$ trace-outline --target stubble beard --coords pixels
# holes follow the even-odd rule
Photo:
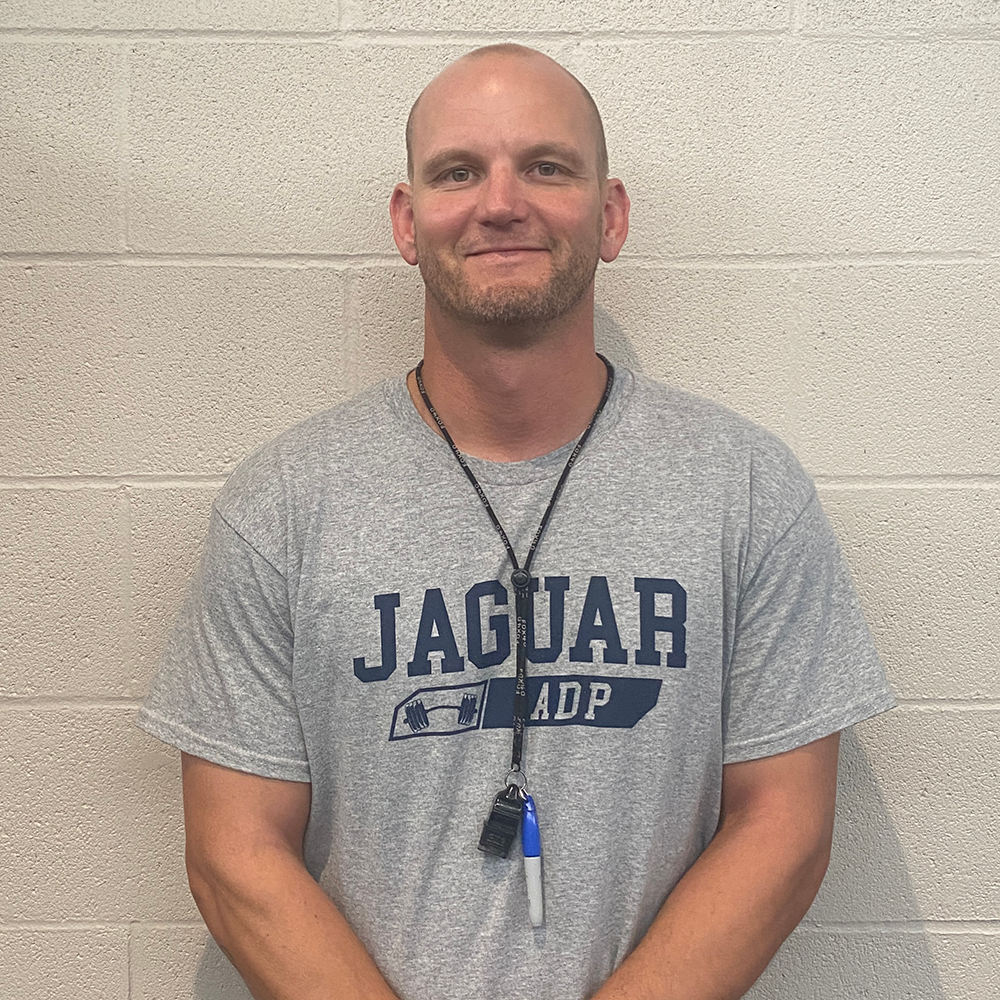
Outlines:
[[[428,294],[442,310],[458,320],[481,330],[490,338],[509,343],[513,338],[522,343],[537,340],[553,322],[573,309],[585,296],[594,278],[599,258],[599,249],[596,243],[575,247],[561,263],[553,257],[551,270],[547,280],[539,284],[506,281],[480,286],[473,285],[459,270],[448,267],[435,254],[421,254],[417,240],[418,266]]]

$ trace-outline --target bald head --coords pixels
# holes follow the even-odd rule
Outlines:
[[[576,77],[554,60],[538,51],[527,47],[510,43],[482,47],[464,55],[443,70],[424,89],[411,107],[406,126],[407,174],[412,182],[414,171],[414,142],[421,125],[421,107],[426,101],[434,98],[435,92],[448,87],[449,77],[465,68],[468,64],[489,59],[519,61],[553,69],[571,81],[582,100],[582,110],[594,135],[598,176],[601,181],[607,178],[609,169],[607,149],[602,120],[595,101],[587,89]]]

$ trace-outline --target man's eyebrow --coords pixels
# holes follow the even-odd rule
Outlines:
[[[558,142],[543,142],[528,148],[523,154],[526,160],[534,160],[552,157],[563,162],[572,169],[581,173],[586,172],[586,162],[575,146]]]
[[[532,161],[551,157],[564,163],[572,170],[581,174],[586,172],[587,166],[585,160],[573,145],[553,141],[538,143],[522,151],[520,155],[523,160]],[[480,158],[470,150],[460,147],[450,147],[437,152],[421,165],[420,174],[425,179],[431,179],[442,169],[451,163],[475,164]]]
[[[451,163],[468,163],[477,159],[471,151],[458,147],[452,147],[440,151],[428,159],[422,166],[420,172],[424,178],[431,178],[447,165]]]

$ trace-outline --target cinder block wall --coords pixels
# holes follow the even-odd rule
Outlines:
[[[420,284],[395,254],[387,226],[386,195],[403,173],[402,126],[410,100],[434,71],[470,46],[513,38],[551,52],[584,79],[604,110],[614,166],[634,198],[633,232],[623,258],[600,274],[600,336],[613,358],[729,403],[783,435],[815,476],[854,570],[902,706],[845,740],[836,857],[819,901],[751,995],[757,1000],[993,1000],[1000,995],[1000,389],[1000,10],[994,0],[737,0],[589,0],[541,5],[521,0],[391,3],[386,0],[165,0],[6,0],[0,7],[0,874],[0,996],[5,1000],[223,1000],[227,973],[203,963],[204,930],[185,890],[177,758],[130,724],[196,556],[210,500],[247,450],[297,420],[418,357]]]

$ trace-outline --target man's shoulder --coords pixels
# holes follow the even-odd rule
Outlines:
[[[829,539],[813,480],[790,448],[772,431],[723,404],[637,374],[633,400],[621,440],[629,451],[625,458],[631,475],[647,483],[647,492],[658,489],[673,505],[677,523],[720,525],[750,565],[758,565],[766,553],[798,522],[812,526],[811,538]]]
[[[718,401],[638,372],[633,372],[634,386],[630,429],[640,442],[669,442],[675,449],[688,451],[703,461],[710,458],[723,462],[742,464],[757,461],[800,467],[790,447],[772,430]]]
[[[275,509],[295,502],[297,497],[307,496],[331,483],[355,481],[368,475],[380,476],[393,459],[394,443],[400,440],[402,424],[394,410],[392,386],[401,379],[391,379],[370,387],[335,405],[311,415],[255,449],[232,472],[216,502],[216,508],[224,515],[238,516],[240,508]]]
[[[618,456],[636,476],[686,499],[692,510],[716,508],[753,520],[760,535],[780,534],[816,497],[814,482],[790,448],[773,431],[721,403],[636,372],[631,402],[616,440],[625,453]]]
[[[317,448],[324,448],[328,455],[331,449],[336,453],[347,450],[370,439],[373,430],[383,431],[387,423],[393,421],[394,413],[392,402],[395,394],[391,391],[401,379],[394,377],[368,387],[334,405],[313,414],[290,427],[262,446],[258,451],[280,453],[289,460],[309,460],[315,458]]]

